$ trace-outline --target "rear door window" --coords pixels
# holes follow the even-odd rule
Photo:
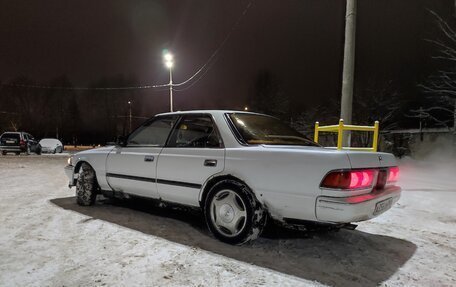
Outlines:
[[[170,147],[211,148],[220,148],[224,146],[218,132],[210,116],[206,115],[185,115],[172,132],[167,146]]]

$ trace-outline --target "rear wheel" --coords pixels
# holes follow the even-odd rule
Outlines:
[[[87,206],[95,204],[96,197],[98,190],[98,184],[97,184],[95,172],[89,164],[82,163],[76,185],[76,200],[78,205]]]
[[[204,210],[206,221],[209,228],[216,238],[226,243],[239,245],[255,239],[261,234],[266,222],[266,213],[263,209],[262,205],[258,202],[250,189],[245,185],[233,180],[223,180],[211,188],[206,199]]]
[[[2,151],[2,155],[6,155],[8,153],[6,151]]]

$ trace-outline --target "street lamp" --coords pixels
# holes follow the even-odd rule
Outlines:
[[[129,133],[131,133],[132,129],[132,112],[131,105],[131,101],[128,101],[129,109]]]
[[[173,112],[173,96],[172,91],[173,93],[172,84],[173,86],[172,77],[172,69],[174,65],[173,56],[171,53],[167,52],[168,53],[164,54],[164,61],[165,65],[169,70],[169,82],[170,100],[170,111]]]
[[[248,111],[248,107],[246,105],[244,108],[244,111]]]

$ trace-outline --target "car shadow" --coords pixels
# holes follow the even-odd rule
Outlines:
[[[203,216],[200,212],[174,207],[160,207],[153,201],[128,200],[123,201],[104,199],[98,200],[96,206],[84,207],[77,205],[74,197],[52,199],[52,203],[64,209],[78,212],[92,218],[109,222],[178,243],[198,248],[258,266],[271,269],[286,274],[334,286],[376,286],[390,277],[406,262],[411,258],[417,247],[411,242],[393,237],[357,231],[341,230],[337,232],[316,232],[308,233],[301,231],[287,229],[270,223],[261,237],[252,243],[241,246],[232,246],[221,242],[212,237],[206,227]]]

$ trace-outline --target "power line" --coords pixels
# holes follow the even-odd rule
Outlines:
[[[208,59],[203,66],[202,66],[189,78],[183,82],[176,84],[172,85],[175,86],[180,86],[184,85],[189,82],[194,78],[200,73],[202,72],[205,67],[209,65],[209,64],[217,55],[222,49],[229,39],[241,21],[247,13],[249,9],[252,5],[254,1],[255,0],[251,0],[247,5],[246,7],[240,16],[231,28],[230,30],[224,39],[219,46]],[[207,69],[206,72],[200,77],[196,80],[198,81],[207,73]]]
[[[26,88],[43,89],[66,90],[136,90],[141,89],[162,88],[169,87],[169,84],[157,85],[147,85],[139,86],[117,87],[75,87],[55,86],[35,85],[17,84],[13,84],[1,83],[0,86],[13,87]]]
[[[180,89],[172,89],[178,91],[183,91],[188,89],[204,77],[205,75],[217,60],[217,56],[223,48],[242,20],[245,16],[255,0],[250,0],[246,7],[233,25],[228,33],[224,39],[217,48],[211,55],[208,59],[193,75],[186,80],[180,83],[172,84],[172,87],[179,87],[184,85],[196,78],[196,82],[193,82],[190,86]],[[165,84],[147,85],[139,86],[117,87],[73,87],[37,85],[16,84],[12,84],[0,83],[1,86],[12,87],[27,88],[42,89],[65,90],[133,90],[151,89],[164,88],[169,88],[170,84]],[[202,73],[197,79],[196,77],[201,73]],[[211,63],[212,59],[215,62]],[[208,68],[205,70],[206,66]]]
[[[177,89],[173,88],[174,91],[181,92],[189,89],[196,84],[199,80],[203,78],[213,65],[216,62],[212,62],[208,67],[197,79],[187,86],[179,89]]]

